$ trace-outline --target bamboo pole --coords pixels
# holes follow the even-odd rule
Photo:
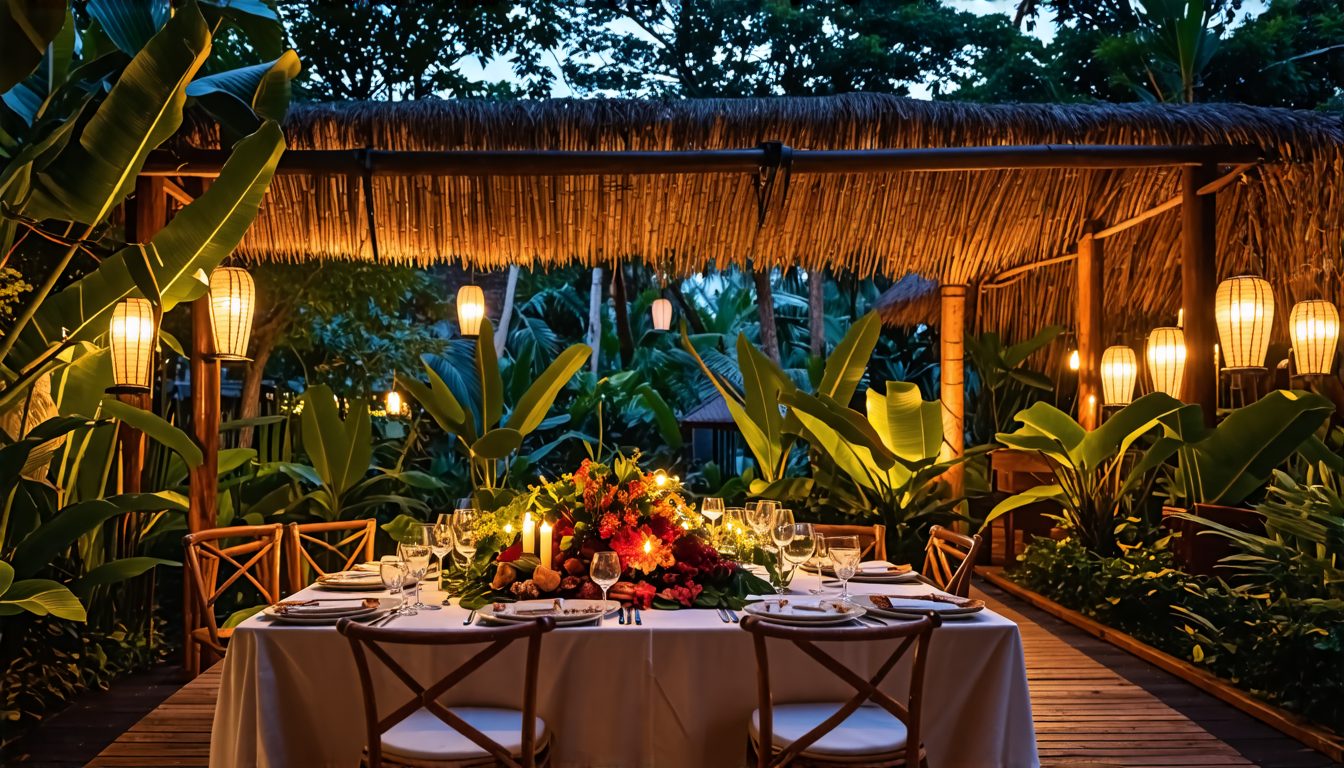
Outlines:
[[[945,285],[940,287],[940,323],[939,328],[940,350],[940,397],[942,408],[943,442],[952,457],[962,456],[965,448],[965,373],[964,367],[966,299],[968,291],[966,285]],[[944,476],[950,487],[952,496],[957,499],[964,494],[965,480],[965,464],[959,464],[947,470]]]
[[[1217,366],[1213,354],[1217,340],[1214,304],[1217,280],[1216,229],[1216,197],[1198,195],[1199,188],[1213,180],[1217,170],[1212,166],[1182,169],[1182,218],[1181,291],[1183,311],[1183,329],[1187,352],[1184,376],[1183,401],[1202,405],[1205,424],[1213,426],[1217,419]]]
[[[1076,271],[1078,301],[1076,311],[1079,363],[1077,395],[1078,424],[1090,430],[1099,426],[1102,401],[1100,374],[1100,364],[1104,341],[1104,264],[1103,243],[1089,232],[1079,241]]]

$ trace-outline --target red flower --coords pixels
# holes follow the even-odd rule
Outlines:
[[[633,598],[632,602],[638,607],[642,609],[650,609],[652,606],[652,601],[656,593],[655,587],[647,582],[640,582],[635,585]]]
[[[657,596],[674,601],[685,607],[692,607],[696,598],[700,595],[703,589],[699,584],[692,583],[682,586],[675,586],[669,587],[661,591]]]

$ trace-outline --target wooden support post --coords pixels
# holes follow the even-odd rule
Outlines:
[[[220,390],[220,368],[218,360],[208,357],[213,347],[208,295],[192,302],[191,397],[194,436],[201,447],[204,460],[201,466],[190,472],[190,496],[189,531],[194,532],[217,526],[217,478],[219,431],[221,411]]]
[[[940,396],[942,408],[943,440],[952,456],[963,456],[965,445],[965,388],[964,369],[967,285],[945,285],[940,288]],[[964,494],[964,463],[948,469],[944,477],[948,481],[954,498]]]
[[[1104,343],[1104,244],[1089,231],[1079,242],[1076,271],[1077,281],[1077,335],[1079,362],[1077,396],[1078,422],[1086,429],[1094,429],[1099,425],[1103,400],[1100,375],[1100,366]]]
[[[1217,167],[1210,165],[1182,168],[1182,260],[1181,264],[1183,325],[1187,354],[1184,372],[1183,401],[1201,405],[1206,425],[1213,426],[1217,419],[1217,366],[1214,356],[1217,334],[1214,305],[1217,282],[1216,236],[1216,199],[1214,195],[1200,196],[1197,190],[1217,177]]]
[[[165,179],[144,177],[136,180],[135,196],[127,203],[126,217],[127,241],[142,243],[147,242],[167,224],[167,200],[165,190]],[[141,431],[122,422],[118,427],[117,438],[121,474],[120,489],[122,493],[140,493],[142,484],[145,437]],[[118,399],[138,408],[150,409],[151,400],[148,394],[119,394]]]

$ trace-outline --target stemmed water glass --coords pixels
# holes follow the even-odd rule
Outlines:
[[[716,521],[724,515],[725,506],[723,498],[712,498],[704,498],[701,507],[701,514],[712,523]]]
[[[602,614],[605,618],[606,610],[607,591],[619,580],[622,570],[618,554],[613,551],[596,552],[590,566],[590,578],[602,589],[603,609]]]
[[[826,544],[835,575],[841,582],[841,592],[838,598],[847,603],[851,596],[848,592],[848,581],[855,575],[861,556],[858,538],[854,536],[835,536],[827,538]]]
[[[454,512],[452,520],[452,529],[455,551],[465,559],[465,567],[469,570],[477,548],[478,536],[475,528],[477,513],[475,509],[467,508],[459,508]]]
[[[778,579],[777,592],[782,595],[787,592],[788,586],[785,579],[785,558],[784,549],[791,541],[795,534],[795,522],[792,510],[780,507],[776,507],[773,512],[770,529],[771,540],[775,544],[778,555]]]
[[[746,523],[758,539],[764,540],[771,526],[775,503],[771,501],[757,501],[755,502],[748,502],[745,508]]]
[[[816,567],[818,582],[816,587],[809,589],[810,594],[819,595],[824,594],[824,573],[828,556],[828,538],[820,534],[815,534],[815,547]]]
[[[402,596],[406,575],[406,565],[403,561],[392,556],[384,556],[379,563],[379,570],[380,580],[391,596]],[[407,600],[403,597],[396,610],[397,615],[412,615],[416,612],[407,604]]]
[[[791,539],[781,547],[784,560],[792,566],[791,572],[795,573],[800,566],[813,556],[816,550],[818,536],[815,536],[813,525],[809,523],[794,523]]]
[[[446,558],[454,552],[454,543],[450,516],[441,513],[434,524],[425,524],[430,533],[430,545],[433,555],[438,559],[440,567],[439,576],[439,587],[442,591],[447,574],[447,563]]]
[[[419,541],[401,542],[398,546],[398,552],[401,558],[406,564],[407,576],[415,582],[415,601],[411,606],[415,611],[424,610],[438,610],[438,606],[430,606],[423,603],[420,598],[420,581],[426,575],[431,554],[430,546]]]

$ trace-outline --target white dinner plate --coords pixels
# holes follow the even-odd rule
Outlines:
[[[274,607],[268,606],[263,610],[263,614],[273,621],[289,624],[310,625],[335,625],[341,618],[349,618],[356,621],[368,621],[381,617],[399,605],[399,601],[394,599],[381,599],[379,607],[375,608],[367,608],[346,614],[333,616],[310,616],[306,617],[280,614]]]
[[[865,614],[865,607],[829,598],[789,597],[769,599],[750,603],[743,608],[744,612],[768,620],[783,623],[805,625],[827,625],[847,622]],[[809,607],[823,606],[829,610],[809,610]]]
[[[866,573],[862,570],[863,566],[873,567],[874,564],[880,562],[883,566],[890,565],[884,561],[872,561],[860,565],[861,567],[849,581],[856,583],[871,583],[890,584],[916,581],[920,578],[918,572],[912,569],[899,573],[872,572]],[[832,567],[826,562],[820,562],[813,560],[803,566],[804,570],[814,573],[819,573],[823,576],[836,581]]]
[[[985,609],[983,601],[976,600],[974,604],[967,606],[959,606],[949,603],[905,599],[895,595],[887,595],[892,607],[890,609],[882,608],[872,603],[872,595],[857,595],[853,598],[857,600],[870,612],[876,615],[898,618],[917,618],[931,611],[935,612],[944,620],[954,620],[968,618]]]
[[[614,600],[603,601],[599,600],[567,599],[558,598],[554,601],[550,600],[524,601],[520,603],[500,604],[501,610],[496,612],[494,603],[479,610],[479,614],[483,619],[504,623],[530,622],[540,617],[548,615],[555,619],[556,626],[571,626],[591,623],[620,610],[621,604]],[[517,613],[519,606],[535,606],[539,608],[545,603],[551,603],[557,601],[561,607],[557,613]]]

